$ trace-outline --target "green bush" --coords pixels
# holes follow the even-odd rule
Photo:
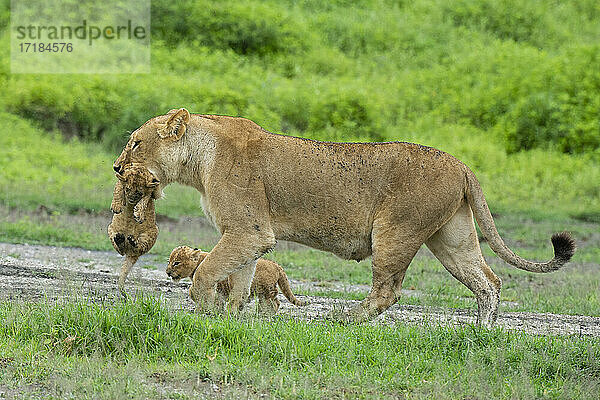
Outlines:
[[[213,2],[197,0],[178,2],[154,1],[152,12],[157,17],[153,19],[152,32],[159,38],[164,40],[171,46],[176,46],[182,43],[191,44],[197,44],[219,49],[232,49],[237,53],[246,55],[253,54],[263,55],[280,52],[289,52],[295,49],[304,47],[303,38],[307,34],[301,31],[301,27],[295,24],[286,10],[275,6],[246,1]]]
[[[64,84],[62,77],[28,77],[12,79],[8,82],[7,94],[4,103],[8,111],[34,121],[47,131],[59,130],[67,137],[77,137],[87,140],[104,142],[110,148],[120,147],[128,131],[134,129],[146,120],[157,113],[159,100],[158,95],[150,90],[138,89],[134,84],[126,85],[112,79],[90,76],[74,79]]]
[[[0,0],[0,30],[6,29],[4,28],[8,26],[8,25],[10,21],[10,0]]]
[[[510,152],[531,149],[537,147],[554,147],[565,153],[580,153],[597,150],[600,146],[600,70],[589,67],[600,63],[600,45],[577,47],[569,50],[561,57],[538,69],[538,73],[547,84],[547,91],[534,93],[518,100],[499,126],[504,130],[506,137],[506,149]]]
[[[308,125],[309,131],[327,131],[329,136],[338,140],[360,137],[376,141],[382,139],[378,134],[374,112],[370,107],[365,97],[353,92],[343,92],[332,95],[324,96],[318,101],[313,104],[313,109],[309,116]]]
[[[506,149],[510,153],[522,150],[527,150],[538,147],[550,147],[554,143],[558,143],[565,136],[565,132],[561,128],[559,113],[560,113],[559,107],[556,101],[550,93],[536,93],[519,101],[511,112],[508,117],[510,121],[505,128],[506,142]]]
[[[10,43],[8,31],[0,26],[0,110],[26,118],[40,135],[38,128],[102,144],[108,151],[107,168],[127,139],[128,134],[150,118],[180,106],[196,113],[246,116],[268,130],[324,140],[347,141],[405,140],[428,144],[453,153],[477,170],[483,181],[494,178],[492,201],[508,208],[518,201],[523,207],[559,207],[558,203],[546,197],[548,188],[562,184],[564,165],[571,165],[569,174],[586,169],[578,184],[582,189],[568,195],[560,209],[598,209],[592,185],[600,158],[600,73],[599,66],[600,5],[592,0],[548,4],[541,1],[511,0],[507,2],[464,0],[450,3],[434,0],[415,2],[388,0],[337,1],[297,0],[252,0],[213,2],[202,0],[152,0],[152,73],[131,75],[38,75],[10,74]],[[8,21],[8,0],[0,0],[0,23]],[[528,171],[501,178],[508,166]],[[539,182],[532,174],[533,169],[544,178]],[[507,197],[516,186],[524,188]]]
[[[487,32],[496,37],[504,40],[508,39],[517,42],[523,42],[539,47],[543,47],[548,43],[553,43],[557,40],[564,39],[563,34],[560,30],[560,24],[548,17],[545,2],[539,2],[528,0],[512,0],[500,2],[492,0],[461,0],[444,4],[444,11],[448,18],[457,26],[463,26],[473,29],[477,29]]]

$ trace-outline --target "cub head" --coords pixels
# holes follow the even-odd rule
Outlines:
[[[142,164],[154,173],[161,180],[165,180],[169,170],[175,168],[175,164],[178,160],[176,154],[180,153],[179,142],[186,132],[190,121],[190,113],[184,108],[171,110],[165,115],[158,116],[149,120],[131,134],[130,138],[120,155],[114,163],[113,167],[116,173],[122,174],[126,165],[134,163]]]
[[[156,189],[160,184],[160,181],[144,166],[137,164],[132,164],[125,167],[122,174],[120,173],[116,173],[117,178],[123,183],[125,196],[128,203],[132,204],[136,204],[144,197],[153,194]]]
[[[178,246],[171,253],[166,271],[167,275],[172,278],[175,282],[188,277],[192,278],[196,269],[208,253],[198,249],[193,249],[188,246]]]

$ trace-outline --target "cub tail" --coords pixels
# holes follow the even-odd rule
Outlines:
[[[286,298],[293,304],[297,306],[305,306],[307,303],[296,298],[292,291],[286,274],[283,268],[279,267],[279,277],[277,282],[279,287]]]

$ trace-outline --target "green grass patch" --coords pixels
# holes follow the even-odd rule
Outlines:
[[[309,323],[282,318],[237,320],[205,317],[181,312],[170,312],[156,299],[139,299],[133,302],[113,304],[90,304],[77,301],[59,304],[0,303],[0,344],[3,356],[14,358],[0,374],[0,381],[5,385],[33,384],[45,385],[73,370],[79,375],[92,375],[76,365],[94,364],[98,369],[130,366],[133,373],[129,375],[134,387],[158,368],[169,372],[167,381],[189,380],[190,376],[202,376],[220,384],[235,384],[256,393],[267,392],[278,398],[321,398],[325,397],[382,398],[398,396],[416,398],[453,398],[478,397],[483,393],[492,398],[550,397],[555,398],[597,398],[600,393],[600,343],[597,339],[581,337],[545,337],[470,327],[456,328],[400,326],[394,328],[363,325],[341,325],[329,322]],[[71,382],[70,395],[80,395],[90,388],[90,382]],[[98,397],[109,397],[103,389],[112,390],[109,381],[101,379],[95,382]],[[149,394],[142,389],[131,390],[127,386],[120,389],[135,399]],[[50,391],[63,389],[52,385]]]
[[[32,222],[29,217],[25,217],[15,222],[0,221],[0,241],[18,243],[30,243],[51,245],[69,247],[80,247],[95,250],[107,250],[112,247],[106,236],[102,236],[88,232],[84,229],[77,229],[77,227],[68,227],[56,226],[51,221],[43,223]]]

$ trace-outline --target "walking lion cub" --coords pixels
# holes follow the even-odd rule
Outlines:
[[[112,221],[108,227],[108,235],[115,250],[120,254],[125,256],[121,269],[118,284],[119,291],[123,294],[125,281],[131,269],[140,256],[148,252],[156,241],[159,230],[156,224],[154,200],[160,198],[161,193],[158,179],[146,168],[139,165],[133,164],[126,167],[122,174],[117,173],[118,182],[115,186],[111,208],[113,215]]]
[[[278,291],[277,286],[279,287],[286,298],[293,304],[297,306],[303,306],[307,303],[297,299],[291,290],[287,276],[282,267],[278,264],[270,260],[260,258],[257,261],[255,274],[250,289],[250,294],[257,296],[259,303],[259,310],[268,312],[276,313],[280,307],[280,302],[277,298]],[[192,279],[199,265],[208,253],[204,251],[186,246],[179,246],[172,251],[170,255],[166,273],[175,281],[188,277]],[[218,282],[216,288],[217,292],[225,299],[229,296],[231,289],[231,284],[228,278]],[[190,290],[190,296],[195,301],[192,296],[192,292]]]

